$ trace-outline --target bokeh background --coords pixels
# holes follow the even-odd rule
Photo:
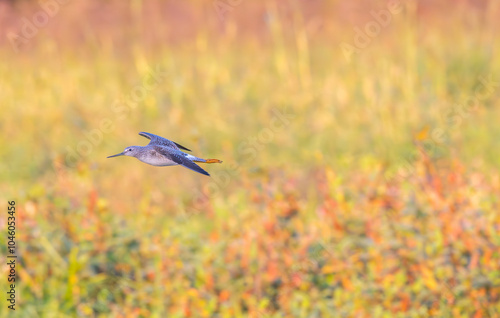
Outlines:
[[[2,232],[7,230],[7,200],[16,200],[18,257],[17,310],[13,314],[2,296],[0,317],[500,317],[500,124],[499,1],[319,1],[252,1],[248,0],[182,1],[0,1],[0,199]],[[180,167],[157,168],[127,157],[105,159],[131,145],[145,145],[148,141],[136,134],[142,130],[164,136],[190,148],[196,156],[222,159],[224,164],[203,166],[213,175],[209,178]],[[6,296],[8,266],[2,266],[0,288]],[[0,262],[5,265],[6,245],[5,233]]]

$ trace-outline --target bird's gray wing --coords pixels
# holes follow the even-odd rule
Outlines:
[[[182,152],[173,150],[159,146],[155,146],[154,148],[157,152],[175,162],[178,164],[197,172],[205,175],[210,176],[208,172],[207,172],[199,166],[187,158],[186,157]]]
[[[164,146],[172,148],[179,150],[182,149],[187,151],[191,151],[191,150],[177,143],[160,136],[145,132],[140,132],[139,135],[140,135],[149,139],[150,139],[150,144]]]

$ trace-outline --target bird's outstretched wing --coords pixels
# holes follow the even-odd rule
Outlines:
[[[167,139],[160,136],[145,132],[140,132],[139,135],[140,135],[149,139],[150,139],[150,143],[149,144],[153,145],[157,145],[164,146],[172,148],[179,150],[182,149],[187,151],[191,151],[191,150],[177,143]]]
[[[197,172],[205,175],[210,176],[208,172],[207,172],[199,166],[190,160],[184,155],[179,151],[168,149],[164,147],[160,146],[155,146],[154,149],[160,154],[165,156],[178,164]]]

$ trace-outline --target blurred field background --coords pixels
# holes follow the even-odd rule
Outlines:
[[[2,296],[1,317],[500,317],[500,124],[500,87],[499,32],[500,3],[493,1],[400,1],[401,9],[364,47],[346,56],[342,44],[354,45],[357,30],[376,20],[370,12],[388,9],[385,1],[115,1],[71,1],[58,5],[46,24],[31,30],[32,38],[16,37],[43,7],[34,1],[0,1],[0,179],[0,205],[5,212],[8,200],[16,200],[18,256],[17,311],[12,314]],[[222,159],[224,164],[204,166],[212,179],[180,167],[156,168],[128,158],[105,159],[131,145],[145,145],[148,141],[136,134],[142,130],[164,136],[190,148],[196,156]],[[8,267],[3,265],[0,287],[6,296]],[[1,244],[2,264],[6,263],[6,244]],[[0,225],[6,230],[6,211]]]

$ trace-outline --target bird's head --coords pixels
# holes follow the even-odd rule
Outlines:
[[[136,157],[138,154],[139,146],[131,146],[126,148],[125,149],[122,153],[121,153],[114,155],[106,157],[109,158],[120,156],[127,156]]]

